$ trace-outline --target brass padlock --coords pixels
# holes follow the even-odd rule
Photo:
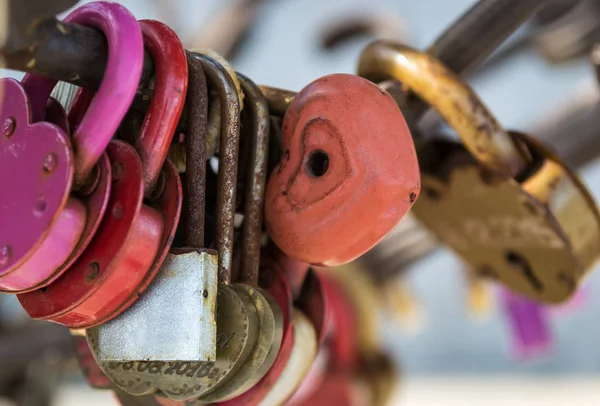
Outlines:
[[[517,292],[539,301],[553,303],[562,302],[573,295],[582,279],[594,264],[600,251],[600,216],[595,202],[581,180],[550,150],[529,136],[504,130],[469,86],[463,82],[432,56],[393,42],[377,41],[366,48],[360,58],[359,73],[372,80],[393,79],[400,81],[406,90],[418,96],[438,111],[460,137],[464,144],[438,143],[420,151],[423,193],[413,210],[418,219],[472,266],[479,274],[492,277]]]

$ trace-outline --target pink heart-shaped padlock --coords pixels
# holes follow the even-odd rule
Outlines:
[[[69,196],[74,172],[72,151],[68,136],[59,126],[46,122],[32,123],[32,112],[29,98],[21,84],[13,79],[1,79],[5,97],[0,112],[0,119],[3,134],[0,140],[0,184],[5,192],[0,195],[0,223],[4,226],[0,230],[0,288],[7,290],[23,290],[40,284],[50,276],[44,270],[58,267],[64,259],[61,253],[51,249],[47,242],[51,239],[58,244],[69,245],[73,238],[78,239],[85,222],[85,209],[82,204]],[[26,263],[33,273],[16,272]]]

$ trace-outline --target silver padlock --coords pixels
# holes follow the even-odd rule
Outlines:
[[[206,179],[206,120],[207,114],[206,81],[202,69],[190,63],[189,68],[190,81],[188,91],[188,101],[195,107],[189,111],[189,128],[187,136],[188,152],[192,157],[187,164],[187,190],[182,221],[186,222],[185,248],[175,248],[170,251],[156,276],[145,293],[129,308],[116,318],[94,329],[88,330],[88,340],[95,340],[96,356],[101,365],[106,362],[154,361],[173,362],[216,361],[217,341],[216,304],[218,286],[218,251],[204,248],[205,191]]]

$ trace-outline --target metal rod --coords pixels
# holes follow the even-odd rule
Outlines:
[[[35,73],[48,76],[80,86],[95,89],[100,84],[107,61],[107,44],[103,35],[98,31],[77,25],[59,22],[54,17],[42,20],[35,20],[25,29],[10,34],[2,51],[5,58],[6,68]],[[485,59],[502,42],[539,9],[547,0],[481,0],[468,11],[438,38],[429,51],[458,74],[470,71]],[[149,83],[154,71],[154,66],[151,56],[146,51],[141,81],[134,107],[143,109],[151,93]],[[420,118],[426,110],[425,105],[415,106],[415,119]],[[180,122],[179,130],[184,130],[187,126],[187,115],[185,111]],[[28,44],[28,46],[19,48],[16,44]]]
[[[439,36],[432,46],[428,49],[429,53],[439,59],[455,73],[464,74],[469,73],[485,59],[520,26],[537,12],[549,0],[481,0]]]

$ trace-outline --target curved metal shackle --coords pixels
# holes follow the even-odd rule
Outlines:
[[[220,141],[217,195],[217,213],[216,246],[219,257],[219,272],[218,276],[219,282],[229,284],[231,280],[232,257],[234,229],[236,190],[240,134],[240,106],[239,97],[234,82],[223,66],[213,59],[203,54],[191,52],[191,56],[200,62],[210,86],[214,87],[218,93],[221,101],[221,137]]]
[[[184,207],[186,221],[184,243],[190,247],[204,247],[205,223],[206,183],[206,174],[207,148],[206,142],[207,136],[208,92],[205,74],[200,61],[188,53],[187,58],[189,80],[187,98],[187,104],[194,107],[188,111],[188,129],[185,140],[186,144],[186,203]]]
[[[139,24],[142,32],[145,48],[150,52],[155,63],[155,86],[149,107],[142,124],[136,146],[144,166],[144,193],[146,197],[150,197],[156,186],[181,114],[184,106],[188,84],[188,69],[185,51],[176,33],[166,25],[154,20],[140,20]]]
[[[374,82],[392,79],[400,81],[405,90],[413,92],[436,110],[458,134],[468,151],[482,164],[490,169],[516,177],[528,169],[531,158],[524,146],[515,142],[503,128],[477,95],[469,86],[434,57],[426,53],[392,41],[378,40],[367,46],[361,54],[357,74]]]
[[[266,99],[257,85],[244,75],[237,73],[245,98],[245,102],[248,113],[252,116],[251,138],[244,141],[250,145],[249,162],[246,178],[244,205],[244,219],[242,227],[242,264],[240,276],[240,282],[253,286],[258,286],[259,267],[260,263],[261,237],[264,208],[264,201],[266,189],[267,165],[269,143],[270,117]]]
[[[132,14],[120,4],[105,2],[93,2],[84,5],[76,9],[65,18],[65,22],[80,24],[103,31],[109,45],[109,56],[103,80],[80,125],[73,133],[72,138],[75,153],[75,186],[81,186],[103,153],[122,120],[122,116],[114,115],[115,111],[126,112],[133,101],[142,71],[144,47],[141,30]],[[105,120],[98,120],[102,116]],[[102,138],[97,136],[103,134]]]

